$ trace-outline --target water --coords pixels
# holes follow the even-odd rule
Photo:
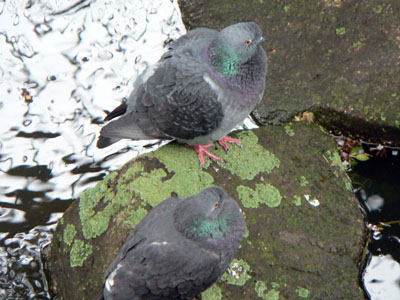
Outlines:
[[[109,171],[118,168],[140,152],[151,151],[138,147],[138,143],[125,140],[103,150],[96,149],[95,143],[99,132],[99,124],[108,111],[112,110],[131,90],[136,77],[150,64],[155,63],[164,52],[165,42],[186,33],[176,1],[153,0],[131,1],[33,1],[0,1],[0,222],[0,299],[50,299],[47,282],[42,270],[40,252],[50,241],[57,222],[68,205],[84,190],[92,186]]]
[[[399,149],[363,144],[363,151],[371,155],[368,160],[356,164],[350,174],[353,181],[353,186],[356,187],[356,195],[362,205],[365,212],[369,231],[368,234],[369,238],[367,254],[367,263],[364,271],[362,283],[371,300],[396,300],[400,299],[400,162]]]

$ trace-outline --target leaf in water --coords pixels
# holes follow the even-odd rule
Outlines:
[[[372,156],[371,154],[365,153],[359,153],[361,154],[351,155],[349,156],[352,158],[354,158],[360,161],[365,161],[369,160]]]

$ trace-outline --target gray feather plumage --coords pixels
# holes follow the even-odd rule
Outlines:
[[[232,260],[243,237],[245,230],[245,223],[241,212],[236,202],[232,199],[220,188],[212,187],[192,197],[185,198],[173,197],[165,200],[149,212],[134,229],[120,250],[116,258],[107,270],[104,288],[104,296],[99,294],[98,299],[117,300],[144,300],[191,299],[217,281],[225,271]],[[204,220],[212,224],[206,228],[212,228],[209,233],[202,230],[193,229],[194,220]],[[214,220],[223,220],[217,224]],[[217,202],[219,207],[214,208]]]
[[[205,144],[220,139],[228,133],[237,125],[243,121],[255,106],[262,98],[265,86],[265,80],[267,69],[267,59],[264,51],[259,43],[262,41],[261,30],[254,22],[233,24],[220,32],[212,29],[201,28],[190,31],[172,44],[169,49],[160,59],[158,63],[145,71],[135,83],[134,89],[122,110],[112,111],[107,119],[119,117],[102,128],[100,137],[97,144],[99,148],[104,148],[123,138],[128,138],[136,140],[157,138],[166,139],[175,139],[179,142],[191,144]],[[245,41],[252,41],[248,46]]]

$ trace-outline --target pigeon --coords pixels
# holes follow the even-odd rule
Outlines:
[[[105,282],[100,292],[95,299],[117,300],[152,300],[191,299],[215,283],[227,269],[235,255],[245,231],[245,222],[241,211],[236,201],[231,198],[219,187],[211,187],[194,196],[185,198],[174,196],[165,200],[149,212],[133,230],[105,274]]]
[[[135,140],[158,139],[174,139],[179,143],[184,143],[192,147],[197,151],[201,165],[205,165],[203,154],[215,160],[224,161],[207,150],[217,140],[226,150],[230,149],[226,142],[231,142],[241,146],[240,140],[225,137],[234,127],[242,123],[263,97],[267,70],[267,57],[260,43],[264,41],[261,30],[255,22],[244,22],[229,26],[220,31],[204,28],[199,28],[188,32],[173,42],[157,63],[143,72],[135,83],[133,91],[128,99],[106,116],[105,121],[119,117],[102,128],[97,144],[97,148],[104,148],[123,138],[129,138]]]

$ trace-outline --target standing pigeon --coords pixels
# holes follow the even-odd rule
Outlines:
[[[104,148],[123,138],[139,139],[175,139],[180,143],[185,143],[193,147],[198,153],[201,165],[204,163],[203,153],[213,159],[221,161],[223,160],[206,150],[217,140],[228,151],[227,141],[241,145],[240,141],[232,138],[223,137],[246,118],[263,96],[267,71],[267,57],[260,43],[264,41],[261,30],[255,22],[233,24],[220,31],[203,28],[192,30],[175,41],[155,66],[146,70],[138,79],[128,100],[120,105],[106,117],[105,122],[121,115],[121,117],[102,128],[97,147]]]
[[[106,273],[106,278],[103,290],[95,299],[118,300],[152,300],[191,299],[215,283],[224,273],[234,257],[245,232],[245,223],[240,209],[237,203],[220,188],[216,187],[211,187],[194,196],[185,198],[173,197],[164,201],[149,212],[134,229],[110,266]]]

